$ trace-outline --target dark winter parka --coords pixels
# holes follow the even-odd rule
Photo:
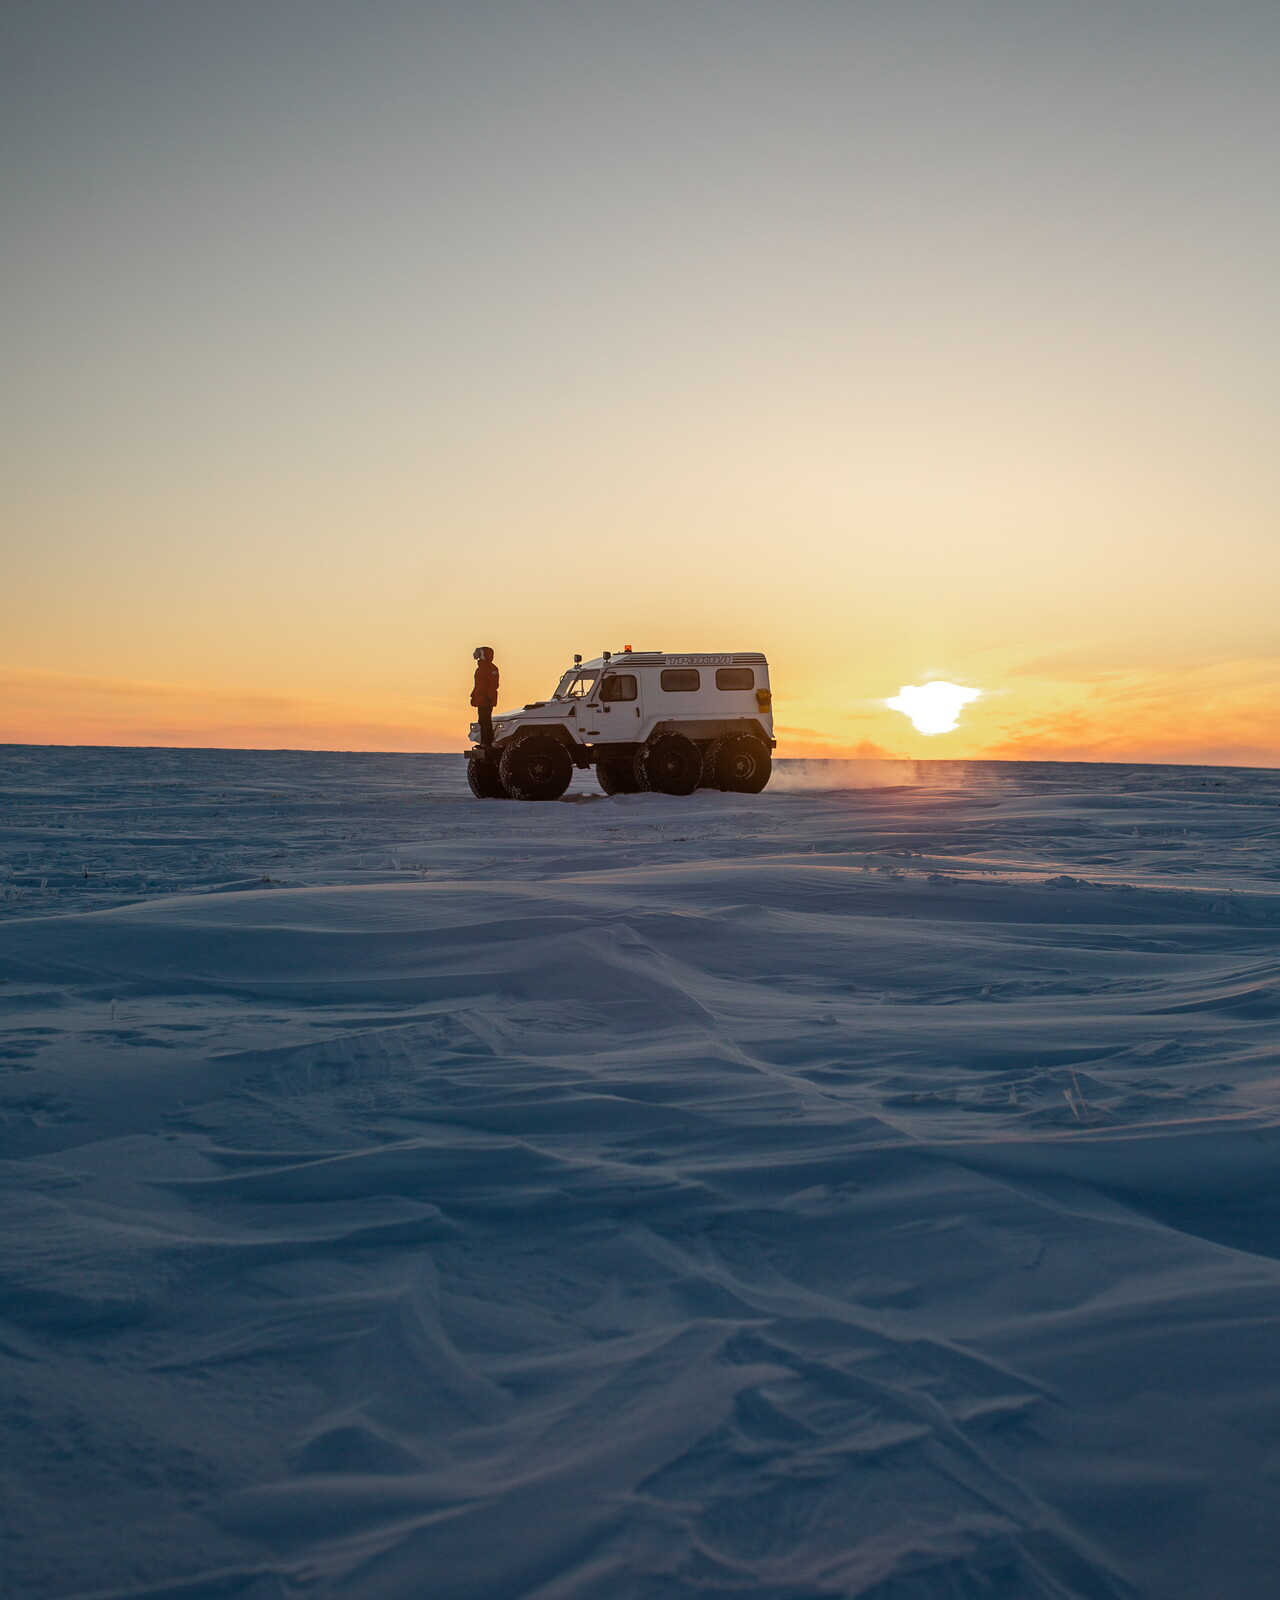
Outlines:
[[[499,671],[493,661],[492,649],[484,648],[481,660],[477,664],[474,677],[474,686],[470,702],[473,707],[493,707],[497,703],[499,683]]]

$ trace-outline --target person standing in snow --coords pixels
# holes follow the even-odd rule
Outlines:
[[[496,706],[499,684],[499,672],[494,660],[494,650],[490,647],[478,647],[472,652],[477,664],[474,677],[474,685],[470,703],[478,712],[482,746],[488,748],[492,743],[492,710]]]

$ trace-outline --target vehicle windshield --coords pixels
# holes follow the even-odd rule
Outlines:
[[[553,696],[558,699],[569,698],[576,699],[586,697],[591,691],[599,675],[598,671],[573,669],[563,676]]]

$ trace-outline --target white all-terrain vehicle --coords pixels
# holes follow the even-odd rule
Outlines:
[[[476,797],[557,800],[568,788],[574,769],[595,766],[598,782],[607,795],[648,791],[685,796],[700,787],[757,794],[768,783],[774,739],[768,664],[762,653],[702,654],[635,653],[629,649],[585,662],[577,656],[550,699],[493,716],[493,745],[481,746],[479,723],[472,725],[467,779]]]

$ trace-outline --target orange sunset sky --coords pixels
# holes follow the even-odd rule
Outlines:
[[[0,16],[3,310],[1,741],[441,751],[465,747],[472,646],[496,647],[507,706],[546,694],[573,651],[764,649],[772,662],[781,755],[875,753],[1280,765],[1280,318],[1277,314],[1280,9],[1273,4],[779,0],[360,4],[55,0]],[[934,677],[981,689],[953,734],[922,736],[884,700]]]

